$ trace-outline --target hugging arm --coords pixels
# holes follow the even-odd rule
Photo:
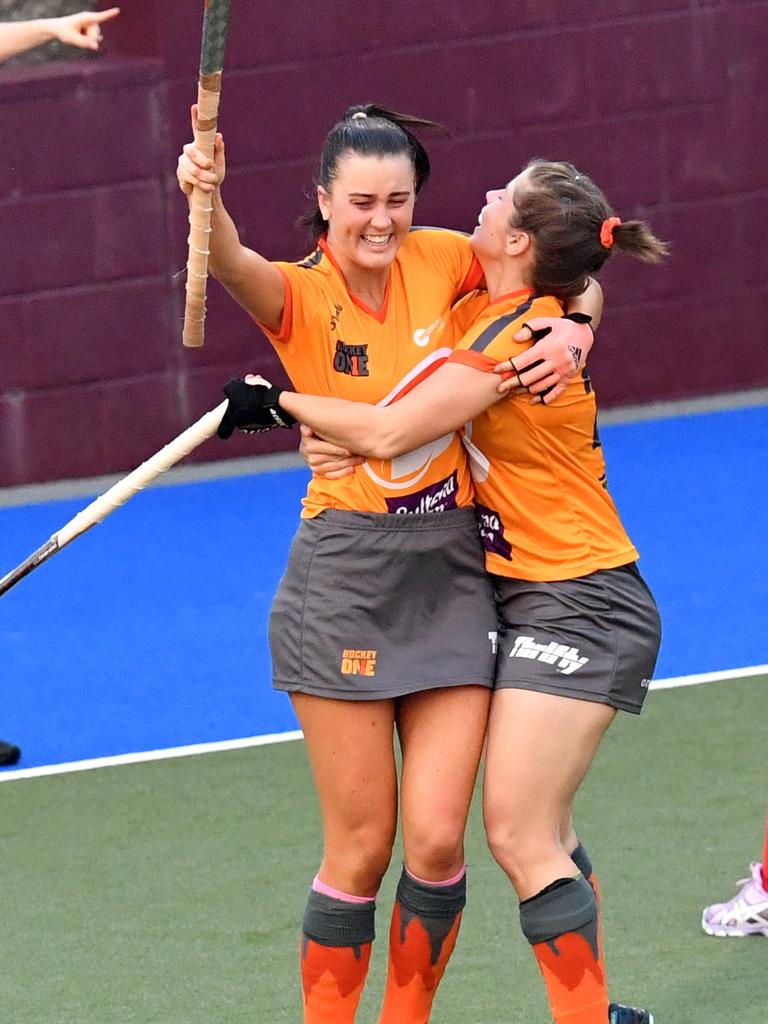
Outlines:
[[[389,459],[460,428],[500,399],[496,389],[499,380],[493,374],[457,363],[449,362],[444,364],[416,388],[391,405],[382,407],[340,399],[300,394],[284,391],[279,396],[279,406],[329,442],[366,457]]]

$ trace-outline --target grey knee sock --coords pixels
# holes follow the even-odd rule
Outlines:
[[[355,955],[359,958],[361,946],[372,943],[375,937],[375,904],[373,900],[362,904],[352,903],[326,895],[312,889],[309,894],[303,921],[302,949],[305,954],[307,942],[311,940],[319,945],[329,947],[351,947],[355,949]]]
[[[589,879],[593,872],[592,864],[588,854],[583,845],[580,843],[571,854],[571,859],[586,879]]]
[[[585,877],[579,876],[575,878],[559,879],[533,897],[520,903],[520,921],[522,932],[532,945],[547,942],[554,952],[558,952],[556,941],[562,935],[573,932],[580,934],[589,944],[597,961],[599,957],[597,920],[598,914],[594,892]]]
[[[431,961],[433,965],[437,963],[445,940],[453,927],[466,902],[466,877],[465,873],[457,882],[447,885],[434,885],[416,880],[403,868],[397,890],[396,900],[400,907],[400,941],[404,944],[408,925],[412,920],[418,919],[429,936],[431,947]]]

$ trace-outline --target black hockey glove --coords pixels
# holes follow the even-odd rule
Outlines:
[[[277,427],[290,428],[296,423],[295,419],[279,407],[279,399],[282,389],[265,382],[256,381],[249,383],[241,378],[231,378],[223,389],[229,401],[228,406],[217,431],[218,438],[229,439],[236,428],[248,433],[266,432]]]

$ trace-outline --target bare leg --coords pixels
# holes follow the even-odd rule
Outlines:
[[[366,979],[374,934],[375,895],[390,858],[396,828],[397,806],[396,772],[393,747],[394,705],[392,701],[354,702],[294,694],[292,700],[306,740],[318,792],[323,821],[324,856],[308,900],[304,917],[301,946],[301,971],[304,1000],[304,1024],[353,1024]]]
[[[454,875],[464,864],[464,832],[486,730],[491,691],[483,686],[466,686],[422,692],[401,699],[398,703],[397,724],[403,755],[401,798],[401,812],[406,864],[415,875],[425,880],[439,882]]]
[[[324,856],[318,873],[323,882],[339,890],[360,896],[375,896],[390,859],[397,823],[397,778],[393,747],[394,701],[357,702],[329,699],[302,694],[292,694],[292,702],[305,737],[319,797],[324,829]]]
[[[523,690],[503,689],[495,693],[491,709],[485,777],[484,812],[489,842],[494,856],[510,878],[521,900],[529,898],[557,878],[573,875],[576,869],[569,855],[575,847],[571,830],[567,827],[565,841],[572,843],[570,851],[563,844],[564,822],[569,822],[575,794],[589,767],[602,737],[615,715],[615,710],[605,705]]]
[[[520,923],[540,966],[555,1024],[604,1024],[609,1008],[601,945],[598,935],[598,910],[594,891],[570,858],[576,844],[570,818],[574,796],[616,711],[600,704],[530,691],[503,688],[495,694],[491,711],[485,778],[484,810],[489,843],[495,858],[512,882],[520,900]]]
[[[401,794],[405,863],[399,884],[390,933],[389,968],[380,1024],[424,1024],[428,1021],[436,991],[455,945],[466,894],[463,845],[465,826],[486,728],[490,691],[477,685],[422,692],[399,700],[397,722],[403,753],[403,766]]]

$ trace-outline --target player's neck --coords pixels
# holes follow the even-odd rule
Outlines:
[[[361,267],[350,260],[346,260],[334,252],[334,258],[348,290],[352,295],[374,311],[380,311],[384,304],[386,297],[391,265],[380,268]]]
[[[493,262],[488,265],[483,264],[483,267],[488,295],[491,302],[495,301],[503,296],[531,287],[530,283],[526,281],[518,264],[505,261],[499,263]]]
[[[384,305],[386,298],[390,269],[388,268],[382,272],[372,273],[368,271],[359,274],[345,275],[345,279],[348,289],[353,296],[375,311],[380,311]]]

